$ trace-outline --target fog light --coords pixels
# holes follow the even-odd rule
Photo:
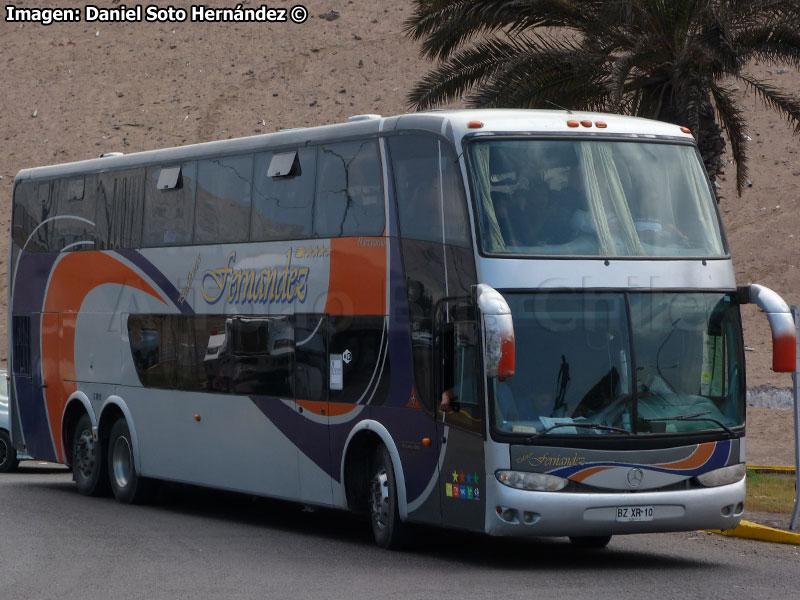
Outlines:
[[[502,518],[506,521],[511,522],[515,520],[516,520],[516,511],[512,509],[506,509],[503,511]]]
[[[541,516],[537,513],[526,511],[523,514],[523,520],[525,524],[530,524],[537,523]]]

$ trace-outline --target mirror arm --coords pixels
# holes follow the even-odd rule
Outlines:
[[[751,303],[756,304],[766,315],[771,328],[773,343],[773,371],[778,372],[794,372],[796,367],[796,331],[794,321],[789,306],[778,294],[769,288],[758,284],[753,284],[736,289],[740,304]]]

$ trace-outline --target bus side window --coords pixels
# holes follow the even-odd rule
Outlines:
[[[177,342],[173,325],[174,317],[170,315],[137,315],[131,314],[128,318],[128,334],[133,362],[140,380],[144,387],[151,387],[172,389],[176,387],[177,375]]]
[[[404,238],[443,243],[470,248],[470,228],[466,210],[466,202],[457,158],[451,147],[433,136],[403,135],[389,138],[401,234]]]
[[[384,230],[384,200],[381,165],[377,141],[373,139],[325,145],[319,146],[318,171],[314,212],[315,216],[315,236],[322,238],[358,235],[369,236],[381,236]]]
[[[93,181],[96,208],[95,249],[105,249],[136,248],[141,245],[145,169],[134,169],[128,171],[104,173],[98,175]]]
[[[327,336],[326,316],[320,315],[308,315],[296,314],[295,319],[295,364],[294,387],[295,397],[300,400],[326,401],[328,397],[328,363]]]
[[[250,221],[251,187],[253,155],[240,156],[198,161],[198,181],[195,214],[195,225],[194,244],[202,244],[245,242],[249,237]]]
[[[41,225],[44,220],[52,216],[49,190],[52,182],[39,183],[35,182],[21,182],[16,187],[14,193],[14,208],[12,232],[12,236],[15,243],[19,248],[23,248],[28,252],[46,252],[48,248],[47,235],[51,228],[53,222]]]
[[[177,166],[147,168],[143,235],[143,247],[155,247],[177,245],[185,245],[191,243],[194,218],[195,189],[197,162],[190,162],[179,166],[177,178],[171,176]],[[159,187],[160,182],[164,188]]]
[[[474,311],[471,307],[446,302],[441,305],[437,316],[438,329],[437,342],[439,346],[440,366],[440,387],[443,400],[439,410],[444,409],[446,421],[450,424],[478,433],[482,433],[483,405],[480,382],[481,365],[479,359],[480,345]]]
[[[251,227],[251,241],[296,240],[313,238],[312,222],[316,167],[316,147],[298,149],[292,169],[287,175],[269,176],[269,168],[276,153],[270,152],[256,154],[255,159],[253,181],[253,213]]]
[[[51,238],[50,251],[73,250],[94,250],[95,222],[95,202],[93,186],[96,176],[80,177],[60,179],[58,187],[58,197],[56,209],[56,214],[59,218],[54,222],[54,230]]]

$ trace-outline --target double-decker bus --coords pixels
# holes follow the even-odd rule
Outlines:
[[[615,534],[735,527],[742,515],[745,490],[745,374],[739,304],[756,301],[767,313],[773,330],[775,370],[794,370],[794,329],[787,305],[773,292],[760,286],[737,287],[713,192],[688,129],[630,117],[561,111],[459,110],[394,116],[364,115],[345,123],[20,171],[15,180],[9,287],[12,436],[18,448],[39,459],[70,464],[78,491],[89,496],[110,491],[123,503],[143,502],[158,480],[188,483],[367,513],[378,545],[396,547],[412,522],[511,536],[567,536],[580,544],[602,546]]]

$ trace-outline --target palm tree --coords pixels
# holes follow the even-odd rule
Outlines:
[[[725,142],[721,131],[726,132],[737,169],[737,190],[740,194],[747,178],[746,123],[735,93],[738,83],[786,118],[796,133],[800,133],[800,98],[747,73],[746,66],[755,60],[800,68],[800,0],[414,0],[415,12],[405,25],[408,36],[423,41],[422,55],[439,61],[439,65],[425,76],[408,95],[411,107],[423,109],[464,98],[469,106],[585,109],[643,116],[688,126],[694,133],[712,181],[721,168]]]

